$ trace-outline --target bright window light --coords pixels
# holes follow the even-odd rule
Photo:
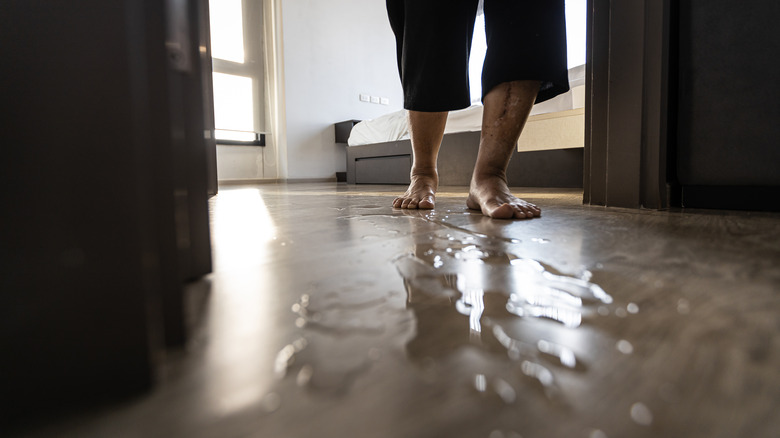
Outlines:
[[[255,132],[254,125],[253,96],[253,78],[213,72],[214,94],[215,123],[218,134],[225,131],[234,131]]]
[[[566,0],[567,51],[567,67],[570,68],[585,64],[586,60],[586,24],[587,0]],[[484,15],[481,8],[475,24],[469,63],[469,71],[470,91],[472,103],[478,103],[481,99],[481,73],[487,47],[485,33],[485,26]]]
[[[586,34],[587,0],[566,0],[566,15],[568,62],[568,68],[586,64]]]
[[[245,57],[243,35],[243,29],[242,0],[209,0],[209,7],[212,57],[240,63],[244,63]]]
[[[469,61],[469,71],[470,95],[472,103],[477,103],[481,101],[481,74],[487,47],[486,40],[484,15],[482,9],[480,8],[475,24]]]

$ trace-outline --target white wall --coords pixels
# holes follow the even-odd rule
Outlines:
[[[402,94],[395,58],[395,41],[386,16],[385,0],[282,0],[286,115],[287,129],[287,174],[288,179],[334,178],[337,171],[346,171],[346,146],[335,143],[333,124],[344,120],[373,118],[403,108]],[[358,100],[361,93],[390,98],[390,105],[365,103]]]
[[[264,179],[264,153],[266,148],[253,146],[243,146],[217,145],[217,172],[219,181],[242,180],[253,180]]]

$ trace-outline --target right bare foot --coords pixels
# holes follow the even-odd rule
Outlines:
[[[406,192],[401,196],[394,199],[393,204],[393,208],[414,209],[433,209],[435,202],[435,195],[438,185],[438,173],[434,170],[423,172],[416,172],[411,175],[411,182]]]

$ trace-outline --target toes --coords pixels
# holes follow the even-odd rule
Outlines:
[[[392,205],[395,208],[400,208],[402,204],[403,200],[403,199],[399,197],[394,199]]]
[[[418,208],[423,209],[430,209],[434,208],[434,200],[432,196],[427,196],[423,198],[422,198],[418,204]]]
[[[526,206],[529,212],[530,211],[533,215],[533,216],[537,217],[541,215],[541,209],[535,205],[533,204],[528,203]]]
[[[518,207],[515,211],[515,215],[514,217],[519,219],[532,218],[534,215],[534,213],[528,210],[523,209]]]
[[[498,219],[510,219],[517,216],[516,210],[514,209],[512,205],[506,203],[502,204],[495,203],[491,203],[492,205],[486,205],[486,211],[483,210],[483,214],[485,214],[490,217]],[[523,213],[523,217],[525,217]]]

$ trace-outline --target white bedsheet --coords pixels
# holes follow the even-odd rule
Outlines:
[[[405,110],[400,110],[374,119],[362,121],[353,127],[348,142],[348,146],[353,146],[409,139],[408,123]],[[534,105],[531,115],[535,115],[569,110],[584,106],[581,98],[577,98],[583,91],[585,80],[585,65],[580,65],[569,70],[569,82],[572,90],[540,104]],[[465,109],[450,112],[445,129],[445,134],[461,132],[481,131],[481,127],[483,107],[480,103]]]

